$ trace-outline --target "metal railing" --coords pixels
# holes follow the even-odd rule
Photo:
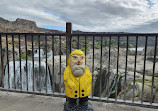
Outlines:
[[[67,65],[67,60],[69,55],[72,50],[76,49],[80,49],[84,51],[85,55],[89,56],[89,60],[92,62],[86,62],[86,64],[90,66],[92,77],[92,92],[89,97],[91,100],[100,101],[119,103],[142,106],[145,107],[158,108],[158,104],[154,102],[154,91],[156,92],[157,85],[154,85],[158,83],[157,78],[155,74],[157,55],[157,33],[72,33],[71,23],[67,23],[66,27],[66,33],[55,33],[51,34],[39,33],[0,33],[0,53],[1,60],[0,64],[1,68],[0,75],[1,73],[1,84],[0,90],[6,91],[21,92],[35,94],[47,95],[52,96],[65,97],[63,81],[62,79],[64,69]],[[149,45],[153,47],[154,52],[152,56],[152,65],[150,69],[152,72],[152,74],[148,75],[146,70],[147,58],[147,50]],[[138,53],[138,47],[145,47],[142,55],[141,54],[143,68],[142,72],[137,71],[138,60],[140,55]],[[129,69],[128,65],[130,65],[129,61],[129,57],[134,58],[132,65],[133,75],[128,74]],[[149,94],[145,95],[147,99],[145,100],[144,96],[146,83],[150,86],[148,92]],[[139,80],[139,88],[141,85],[141,91],[136,93],[137,88],[136,85]],[[129,48],[134,47],[133,55],[131,54]],[[125,66],[124,67],[123,75],[121,71],[120,73],[121,66]],[[48,59],[48,51],[52,51],[51,55]],[[128,76],[132,76],[132,80],[128,80]],[[38,58],[35,57],[35,50],[37,52]],[[138,73],[142,76],[138,79],[137,77]],[[32,73],[28,72],[31,70],[28,68],[31,68]],[[100,72],[96,75],[95,71]],[[49,90],[48,85],[52,86]],[[43,52],[45,56],[41,57]],[[49,78],[50,80],[50,84],[48,84]],[[111,71],[115,70],[113,74]],[[146,80],[145,77],[150,78]],[[131,98],[127,98],[128,95]],[[131,93],[128,92],[130,89]],[[20,64],[17,66],[15,65]]]

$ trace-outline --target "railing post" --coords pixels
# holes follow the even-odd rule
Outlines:
[[[3,62],[3,55],[2,42],[2,36],[0,34],[0,58],[1,56],[0,60],[1,64],[0,62],[0,70],[1,68],[0,73],[0,88],[2,86],[3,88],[3,77],[4,73]]]
[[[71,44],[71,39],[72,27],[72,23],[71,22],[67,22],[66,25],[66,60],[67,61],[69,56],[71,52],[72,47]],[[67,62],[66,62],[66,66],[67,66]]]

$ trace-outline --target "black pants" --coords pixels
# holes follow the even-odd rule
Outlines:
[[[77,103],[77,99],[67,97],[67,101],[71,104],[76,104]],[[81,104],[88,101],[88,96],[82,98],[78,98],[79,100],[80,105]]]

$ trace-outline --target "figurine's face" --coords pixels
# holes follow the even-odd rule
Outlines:
[[[75,76],[80,76],[84,73],[85,67],[85,57],[82,55],[72,55],[70,58],[70,63],[72,71]]]

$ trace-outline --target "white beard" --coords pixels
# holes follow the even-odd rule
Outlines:
[[[85,70],[85,66],[83,65],[71,65],[71,69],[73,74],[78,77],[79,76],[83,75]]]

